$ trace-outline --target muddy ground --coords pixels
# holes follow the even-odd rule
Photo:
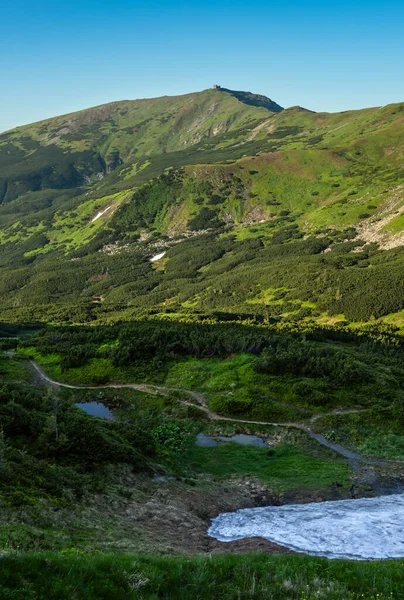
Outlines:
[[[12,511],[8,518],[5,513],[0,520],[11,519],[15,523],[23,523],[40,528],[57,529],[64,535],[79,538],[81,543],[71,543],[87,550],[140,551],[162,553],[213,553],[263,551],[271,553],[286,553],[291,551],[276,544],[260,538],[247,539],[228,543],[222,543],[208,536],[207,532],[211,519],[222,513],[252,507],[344,499],[352,497],[352,487],[335,484],[325,491],[293,491],[282,494],[276,494],[254,478],[220,481],[204,476],[191,480],[180,481],[162,477],[156,482],[151,476],[135,475],[125,468],[119,473],[114,473],[107,493],[91,494],[72,510],[43,506],[41,511],[32,513]],[[354,489],[356,497],[369,497],[386,493],[403,492],[403,485],[397,475],[385,473],[376,478],[377,486],[358,482]]]

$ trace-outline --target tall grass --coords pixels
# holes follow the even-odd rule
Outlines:
[[[71,550],[63,553],[25,554],[3,555],[0,564],[0,598],[16,600],[155,600],[159,599],[198,600],[233,600],[242,599],[283,600],[313,600],[317,599],[338,600],[373,600],[399,599],[404,597],[403,561],[368,562],[330,561],[326,559],[292,555],[280,556],[270,556],[263,554],[184,557],[167,557],[127,554],[103,554],[87,555]]]

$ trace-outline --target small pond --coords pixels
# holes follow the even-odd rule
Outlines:
[[[238,434],[231,436],[224,436],[220,435],[214,436],[205,435],[204,433],[199,433],[196,437],[196,445],[200,446],[209,447],[213,447],[217,446],[222,443],[231,442],[243,445],[250,445],[262,448],[268,448],[268,444],[266,440],[254,435]]]
[[[168,475],[155,474],[152,479],[153,479],[154,482],[159,483],[170,483],[176,481],[176,478],[172,476]]]
[[[93,402],[76,403],[75,406],[79,408],[91,416],[109,420],[113,420],[114,417],[110,409],[100,402],[92,401]]]

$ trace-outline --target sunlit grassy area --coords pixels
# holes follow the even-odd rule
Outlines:
[[[350,469],[344,461],[328,458],[317,458],[297,446],[283,444],[275,447],[267,449],[240,445],[230,442],[226,442],[215,447],[203,447],[193,446],[184,460],[184,464],[201,473],[205,473],[221,478],[233,476],[255,476],[278,493],[287,490],[300,490],[305,491],[311,489],[321,490],[336,482],[346,486],[349,482]]]

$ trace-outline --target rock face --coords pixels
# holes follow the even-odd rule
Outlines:
[[[243,103],[252,106],[265,108],[271,112],[280,112],[285,109],[279,105],[275,102],[266,96],[249,92],[241,91],[235,91],[224,88],[218,86],[214,89],[229,93]]]
[[[347,500],[300,505],[272,506],[261,508],[245,509],[232,513],[223,513],[213,520],[208,532],[211,537],[223,542],[230,542],[246,538],[260,537],[299,552],[332,558],[363,559],[383,559],[404,557],[404,493],[395,495],[357,500]]]

